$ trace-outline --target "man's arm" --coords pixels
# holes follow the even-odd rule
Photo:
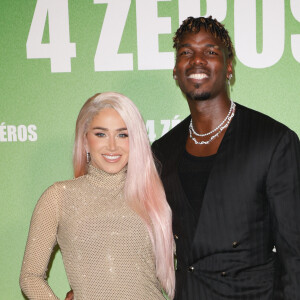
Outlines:
[[[270,204],[273,217],[273,224],[276,250],[282,263],[284,274],[282,278],[284,297],[287,300],[293,300],[300,299],[300,208],[300,146],[299,139],[294,132],[288,130],[281,138],[274,151],[270,165],[267,178],[267,194]]]

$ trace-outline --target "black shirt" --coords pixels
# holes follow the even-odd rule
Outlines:
[[[203,157],[197,157],[190,154],[185,150],[181,159],[179,163],[179,177],[184,191],[188,200],[190,206],[194,213],[196,220],[198,220],[205,192],[206,187],[210,172],[211,171],[216,154],[214,155]]]

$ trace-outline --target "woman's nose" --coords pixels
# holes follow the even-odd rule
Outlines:
[[[113,151],[116,150],[116,141],[114,137],[110,137],[108,142],[108,146],[109,150]]]

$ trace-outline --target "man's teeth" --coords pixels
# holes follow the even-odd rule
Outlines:
[[[201,79],[206,78],[209,76],[206,74],[202,73],[198,73],[196,74],[192,74],[188,76],[188,78],[197,79]]]
[[[107,155],[102,155],[106,158],[112,160],[116,159],[120,157],[120,155],[113,156]]]

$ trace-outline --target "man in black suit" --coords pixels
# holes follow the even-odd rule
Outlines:
[[[187,100],[191,115],[153,144],[153,151],[160,162],[161,176],[169,203],[173,212],[173,227],[177,256],[176,287],[176,300],[216,300],[229,299],[252,300],[273,300],[277,299],[294,300],[300,299],[300,149],[298,136],[285,126],[267,116],[230,101],[227,84],[232,77],[233,67],[234,49],[227,31],[219,22],[211,18],[190,18],[186,19],[177,31],[173,41],[176,52],[176,62],[173,73],[174,77]],[[72,299],[72,293],[68,293],[68,299]]]
[[[233,71],[234,50],[228,33],[222,24],[211,18],[190,18],[186,19],[177,31],[174,38],[174,47],[176,51],[176,62],[173,73],[174,77],[187,100],[191,115],[153,144],[153,150],[161,165],[161,176],[169,203],[173,212],[173,228],[177,252],[176,291],[176,299],[184,300],[255,299],[270,300],[278,299],[293,300],[300,299],[300,149],[298,136],[285,126],[267,116],[231,101],[228,94],[228,87]]]

